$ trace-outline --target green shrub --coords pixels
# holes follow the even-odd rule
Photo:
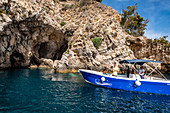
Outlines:
[[[49,13],[50,9],[47,7],[45,8],[47,15]]]
[[[170,44],[168,40],[167,39],[168,36],[164,36],[162,37],[158,38],[160,39],[152,39],[154,40],[150,39],[147,39],[147,43],[149,44],[150,43],[158,43],[165,44],[165,46],[169,46]]]
[[[65,52],[65,54],[70,54],[68,53],[70,52],[68,48]]]
[[[153,42],[154,43],[158,43],[160,41],[158,39],[154,39]]]
[[[5,15],[5,11],[1,9],[0,8],[0,13],[4,13]]]
[[[95,47],[98,49],[102,42],[102,38],[98,37],[94,37],[96,38],[92,38],[92,41]]]
[[[0,16],[4,17],[3,16],[4,13],[5,15],[5,11],[1,9],[0,10]]]
[[[26,17],[26,14],[23,14],[23,17]]]
[[[169,44],[165,44],[165,47],[170,47],[170,42]]]
[[[159,38],[159,42],[164,44],[168,44],[168,40],[166,40],[168,36],[164,36]]]
[[[147,43],[152,43],[152,39],[147,39]]]
[[[61,22],[60,25],[63,26],[67,23],[64,22]]]

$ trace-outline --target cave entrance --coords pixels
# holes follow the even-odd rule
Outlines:
[[[40,47],[38,51],[39,55],[39,58],[45,58],[55,60],[60,60],[62,57],[63,53],[67,50],[68,46],[68,41],[64,41],[66,42],[62,44],[57,44],[57,43],[53,41],[49,41],[49,42],[42,43],[41,42]]]
[[[49,33],[48,40],[41,42],[34,46],[34,53],[36,54],[34,54],[37,58],[41,59],[42,58],[56,60],[61,60],[63,54],[68,48],[68,37],[62,33],[62,32],[58,30],[56,32],[54,29],[53,33],[52,31],[50,35]]]
[[[11,68],[20,68],[24,66],[21,64],[25,63],[25,61],[24,56],[20,53],[16,51],[15,51],[11,54],[10,58],[11,64]]]

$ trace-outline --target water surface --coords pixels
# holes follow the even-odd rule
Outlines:
[[[127,91],[104,88],[95,86],[85,83],[81,75],[69,73],[65,74],[54,73],[52,69],[19,69],[21,70],[0,71],[0,112],[12,112],[16,113],[31,112],[43,112],[47,113],[52,112],[58,113],[65,112],[82,113],[115,112],[123,112],[127,113],[132,112],[158,112],[162,113],[162,112],[166,113],[170,112],[170,96],[156,94],[142,93],[131,92]]]

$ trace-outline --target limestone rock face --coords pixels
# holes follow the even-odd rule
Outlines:
[[[27,4],[31,4],[31,2],[17,1],[12,1],[10,2],[3,2],[0,7],[1,9],[0,23],[0,68],[22,68],[30,66],[31,64],[35,64],[39,65],[43,62],[40,58],[55,59],[61,59],[62,55],[62,54],[67,48],[68,39],[67,38],[56,25],[56,27],[53,27],[53,25],[48,24],[44,21],[40,17],[39,13],[35,11],[35,14],[29,14],[32,11],[27,11],[27,8],[29,9],[29,5]],[[25,8],[21,5],[25,4],[27,7]],[[4,7],[4,4],[6,4],[6,7]],[[28,13],[29,15],[27,18]]]
[[[102,3],[94,2],[88,3],[88,5],[81,5],[84,3],[76,2],[78,0],[67,0],[63,1],[49,0],[17,0],[5,1],[0,2],[1,13],[0,18],[0,68],[18,68],[27,67],[32,64],[38,65],[43,64],[53,67],[59,70],[69,70],[83,68],[89,69],[100,70],[104,67],[108,68],[115,62],[126,59],[143,58],[151,58],[139,55],[137,50],[133,48],[135,43],[141,47],[147,38],[141,37],[134,37],[129,35],[123,31],[120,25],[120,21],[121,17],[118,12],[111,8],[101,4]],[[102,40],[102,42],[98,49],[93,45],[92,39],[99,36]],[[165,56],[169,57],[165,51]]]
[[[5,27],[3,32],[0,32],[0,37],[1,47],[0,51],[1,55],[1,61],[0,59],[1,64],[0,67],[5,68],[10,68],[8,67],[17,68],[27,67],[33,62],[30,62],[35,60],[33,56],[40,58],[48,58],[52,59],[54,58],[61,59],[61,53],[65,51],[64,48],[68,49],[67,48],[67,45],[65,48],[65,44],[67,44],[67,40],[66,40],[64,35],[61,31],[56,29],[51,26],[45,24],[41,21],[36,21],[36,19],[34,18],[29,18],[22,21],[16,21],[9,24]],[[56,40],[57,36],[53,35],[54,33],[61,34],[59,40],[60,41]],[[57,54],[56,51],[61,51]],[[60,47],[63,46],[63,48]],[[53,46],[48,46],[51,45]]]
[[[156,43],[147,43],[146,41],[146,37],[140,37],[136,38],[132,37],[127,37],[126,40],[127,45],[129,46],[134,53],[134,56],[139,59],[150,59],[160,61],[162,61],[162,66],[161,68],[162,72],[166,73],[170,73],[170,47],[165,45],[166,44]]]

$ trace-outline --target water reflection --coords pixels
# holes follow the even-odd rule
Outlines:
[[[64,74],[58,73],[53,72],[55,71],[50,71],[51,73],[48,72],[47,74],[46,71],[41,71],[41,74],[43,74],[42,78],[46,80],[57,81],[66,81],[80,83],[84,83],[85,82],[82,76],[77,74],[71,73]]]

